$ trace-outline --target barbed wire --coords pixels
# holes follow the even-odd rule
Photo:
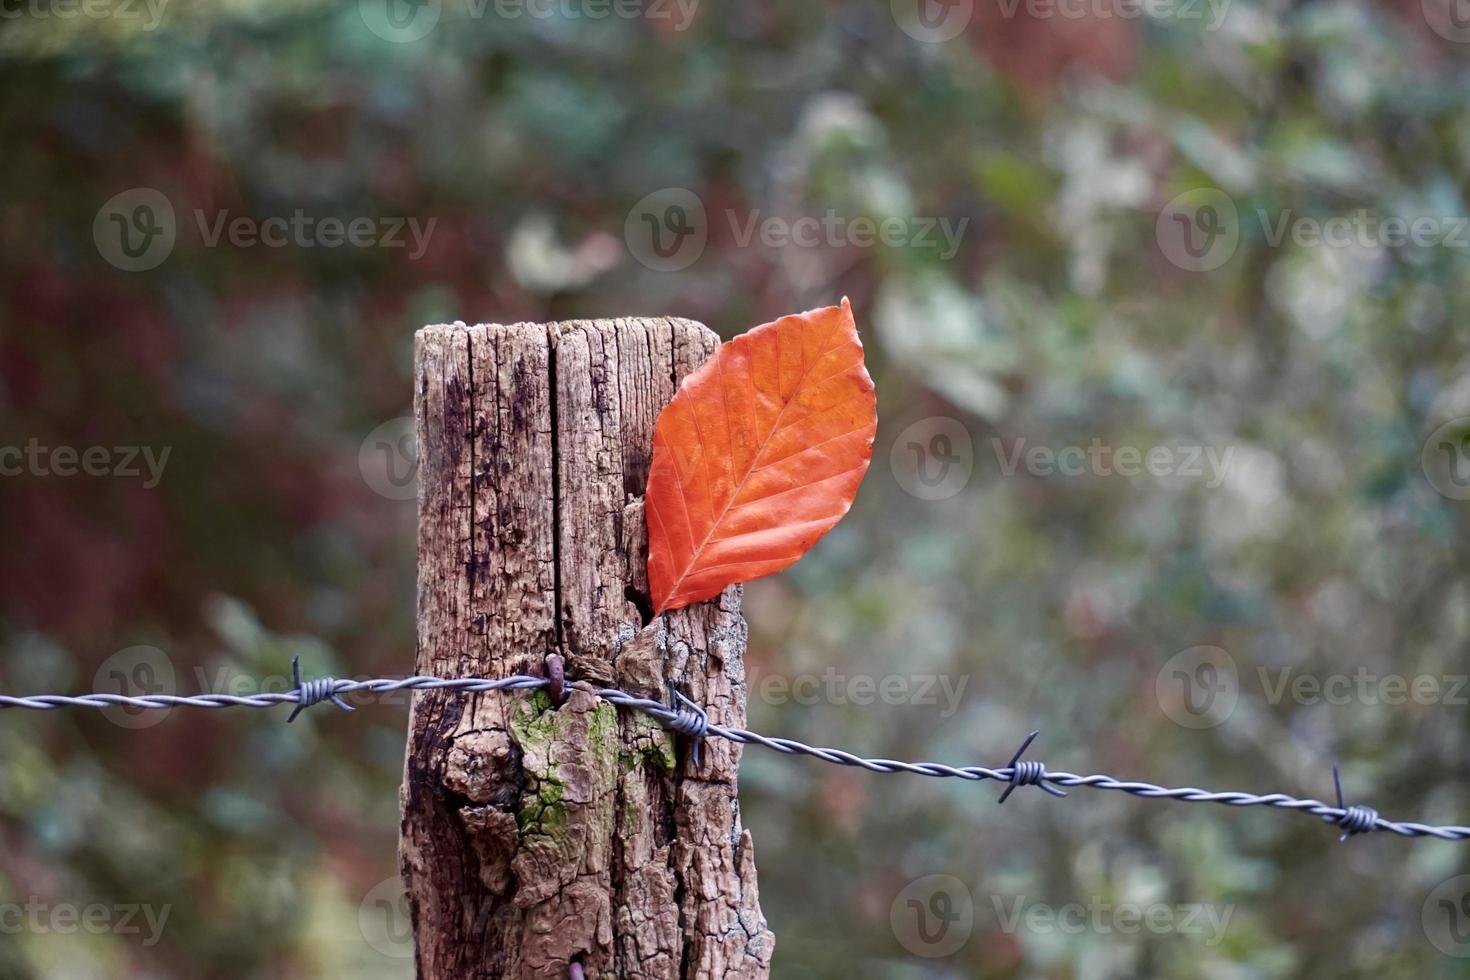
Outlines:
[[[670,704],[583,682],[573,686],[617,707],[638,711],[690,740],[691,761],[698,768],[702,741],[711,736],[746,745],[757,745],[783,754],[809,756],[828,763],[883,774],[906,774],[981,782],[991,780],[1006,784],[998,802],[1003,803],[1019,787],[1035,786],[1053,796],[1066,797],[1061,787],[1117,791],[1145,799],[1165,799],[1239,807],[1261,806],[1311,814],[1343,830],[1340,840],[1371,832],[1386,832],[1409,838],[1435,838],[1454,841],[1470,840],[1470,828],[1385,819],[1372,807],[1345,803],[1339,767],[1333,766],[1336,805],[1282,793],[1257,794],[1238,791],[1214,791],[1193,787],[1167,787],[1143,781],[1122,780],[1106,774],[1083,775],[1049,770],[1042,761],[1021,759],[1040,732],[1031,732],[1004,767],[962,766],[863,757],[841,749],[815,746],[799,741],[711,723],[705,710],[676,689]],[[249,695],[204,694],[194,695],[97,693],[74,696],[60,695],[0,696],[0,709],[46,710],[121,707],[143,710],[194,707],[212,709],[232,707],[268,708],[283,704],[294,704],[288,723],[309,707],[327,701],[346,711],[355,710],[341,698],[354,693],[380,694],[406,690],[475,692],[548,690],[555,704],[564,701],[567,687],[558,657],[547,657],[549,676],[513,675],[496,679],[416,676],[404,678],[342,679],[326,677],[303,682],[298,659],[293,660],[293,690]]]

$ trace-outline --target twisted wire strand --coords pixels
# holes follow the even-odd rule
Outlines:
[[[1016,762],[999,770],[980,766],[955,767],[935,762],[908,762],[859,756],[841,749],[813,746],[793,739],[765,736],[749,730],[708,723],[705,734],[744,744],[754,744],[786,754],[811,756],[831,764],[860,768],[877,774],[904,773],[939,778],[955,778],[976,781],[994,780],[1015,786],[1028,785],[1090,788],[1123,792],[1144,799],[1173,799],[1185,802],[1222,804],[1235,807],[1264,806],[1310,813],[1346,830],[1344,837],[1381,830],[1406,837],[1433,837],[1446,840],[1470,840],[1470,827],[1433,825],[1387,820],[1365,806],[1335,806],[1313,799],[1303,799],[1280,793],[1258,794],[1236,791],[1217,792],[1193,787],[1167,787],[1141,781],[1127,781],[1103,774],[1082,775],[1046,770],[1041,763]],[[604,701],[643,712],[668,726],[678,713],[660,702],[634,697],[614,688],[602,688],[596,692]]]
[[[1064,795],[1059,787],[1117,791],[1145,799],[1164,799],[1239,807],[1262,806],[1314,815],[1343,830],[1343,839],[1362,833],[1386,832],[1409,838],[1434,838],[1453,841],[1470,840],[1470,827],[1433,825],[1386,819],[1369,806],[1344,804],[1339,780],[1337,805],[1280,793],[1257,794],[1239,791],[1212,791],[1195,787],[1167,787],[1143,781],[1122,780],[1106,774],[1083,775],[1049,770],[1040,761],[1019,759],[1036,735],[1029,736],[1007,766],[995,768],[863,757],[847,751],[709,722],[704,710],[676,691],[674,705],[635,696],[616,688],[579,686],[611,705],[640,712],[691,740],[691,761],[699,765],[697,751],[702,740],[711,736],[746,745],[757,745],[782,754],[808,756],[827,763],[883,774],[906,774],[980,782],[992,780],[1008,785],[1004,795],[1021,786],[1036,786],[1054,795]],[[246,695],[129,695],[102,693],[73,696],[56,695],[0,696],[0,710],[13,708],[45,711],[69,708],[128,707],[138,709],[269,707],[290,703],[300,710],[323,701],[338,701],[343,695],[357,693],[380,694],[405,690],[477,693],[496,691],[527,691],[548,688],[551,682],[543,676],[513,675],[502,678],[441,678],[425,676],[357,680],[326,678],[301,683],[294,690]]]

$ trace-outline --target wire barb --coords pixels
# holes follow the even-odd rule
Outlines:
[[[288,724],[293,722],[305,709],[328,699],[339,708],[349,713],[355,710],[342,699],[338,692],[338,682],[331,677],[322,678],[303,683],[299,656],[293,656],[292,666],[293,674],[293,692],[296,696],[296,705],[287,720]]]
[[[710,730],[707,712],[700,706],[692,701],[674,687],[672,700],[668,709],[670,716],[665,723],[668,728],[684,735],[690,739],[690,758],[695,768],[702,767],[701,752],[704,739]]]
[[[1021,757],[1039,735],[1038,730],[1030,733],[1013,755],[1007,767],[1009,771],[1009,784],[1000,796],[999,804],[1004,804],[1013,791],[1021,786],[1033,785],[1056,797],[1067,797],[1066,793],[1046,783],[1048,776],[1044,763],[1037,761],[1021,761]]]
[[[1343,843],[1353,836],[1378,829],[1379,815],[1375,808],[1359,805],[1345,806],[1339,765],[1334,765],[1333,769],[1337,803],[1340,814],[1334,816],[1324,814],[1323,819],[1343,828],[1344,832],[1338,840]]]

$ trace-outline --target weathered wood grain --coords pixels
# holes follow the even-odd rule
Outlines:
[[[540,673],[546,653],[561,652],[570,675],[665,700],[676,683],[726,725],[744,724],[744,627],[737,590],[643,626],[648,607],[642,503],[654,421],[682,379],[714,351],[718,339],[700,324],[677,319],[623,319],[540,324],[427,326],[416,337],[416,400],[420,452],[420,531],[417,672],[445,676]],[[419,693],[415,696],[404,779],[401,860],[413,914],[420,977],[430,980],[477,978],[566,978],[569,960],[582,961],[590,978],[766,978],[773,942],[759,909],[751,840],[741,826],[736,792],[739,746],[711,739],[696,772],[685,745],[657,726],[575,690],[564,707],[552,709],[545,695]]]

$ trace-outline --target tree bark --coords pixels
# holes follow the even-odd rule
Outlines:
[[[706,708],[713,723],[744,725],[744,627],[738,588],[649,624],[642,503],[654,421],[683,378],[714,352],[719,338],[698,323],[673,319],[625,319],[538,324],[426,326],[416,337],[416,411],[420,458],[417,673],[448,677],[544,673],[544,657],[560,652],[569,676],[666,701],[672,683]],[[402,798],[401,859],[416,934],[418,975],[425,980],[568,977],[569,962],[581,962],[589,978],[766,978],[774,942],[758,906],[753,850],[735,799],[740,746],[711,738],[696,769],[685,742],[638,713],[622,712],[575,688],[562,708],[552,708],[548,694],[421,692],[414,697]]]

